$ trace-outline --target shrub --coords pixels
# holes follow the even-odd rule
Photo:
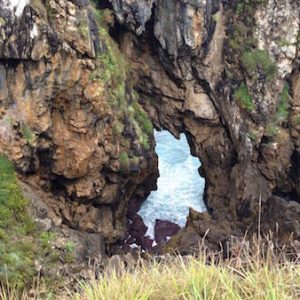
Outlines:
[[[267,126],[266,128],[265,135],[271,137],[275,136],[279,133],[280,129],[279,128],[274,122],[270,122]]]
[[[37,231],[35,224],[27,212],[28,202],[24,197],[18,183],[13,164],[4,156],[0,154],[0,285],[8,281],[11,286],[15,286],[21,288],[31,283],[36,273],[35,264],[35,260],[41,260],[44,264],[48,265],[48,252],[55,254],[55,250],[51,249],[50,243],[53,236],[49,233]]]
[[[249,75],[255,77],[257,76],[257,72],[260,68],[263,71],[267,79],[268,80],[273,79],[275,76],[277,72],[277,67],[276,65],[269,56],[266,50],[256,50],[254,51],[248,51],[243,54],[241,58],[242,63],[248,74]]]
[[[255,106],[252,100],[252,97],[249,92],[247,86],[243,83],[242,83],[239,88],[235,91],[234,96],[235,99],[237,100],[241,107],[245,109],[249,112],[253,112],[255,108]]]
[[[34,141],[34,134],[32,130],[23,122],[21,124],[21,129],[23,137],[29,144],[32,144]]]

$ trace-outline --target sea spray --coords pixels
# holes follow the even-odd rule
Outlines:
[[[194,157],[190,154],[190,148],[185,135],[181,133],[179,141],[167,131],[155,132],[156,147],[156,151],[159,157],[159,168],[160,176],[157,183],[158,187],[157,191],[152,191],[148,198],[143,204],[139,212],[145,223],[149,228],[147,234],[153,237],[154,233],[155,219],[167,220],[177,224],[182,227],[185,225],[188,212],[190,207],[198,211],[203,211],[206,209],[202,199],[205,184],[205,180],[200,176],[198,170],[201,164],[198,158]]]

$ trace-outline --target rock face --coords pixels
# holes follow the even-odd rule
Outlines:
[[[229,235],[242,235],[246,232],[256,232],[260,213],[264,232],[276,228],[276,221],[286,237],[292,233],[299,239],[298,217],[296,212],[299,208],[299,107],[299,34],[300,6],[296,0],[264,1],[252,1],[248,3],[241,1],[178,1],[172,0],[138,1],[111,1],[118,23],[118,39],[120,47],[132,63],[136,80],[136,87],[140,94],[143,105],[157,128],[167,129],[177,136],[182,132],[186,133],[193,153],[202,160],[201,174],[206,178],[205,201],[209,212],[201,214],[191,211],[186,228],[181,230],[169,243],[170,247],[186,252],[195,249],[204,236],[211,247],[215,247]]]
[[[48,228],[66,226],[72,229],[99,235],[98,239],[103,240],[107,244],[123,238],[127,231],[128,222],[126,215],[128,204],[132,197],[145,197],[155,186],[157,175],[157,159],[154,149],[151,124],[142,108],[138,103],[138,97],[127,77],[128,73],[127,63],[106,31],[104,16],[86,1],[23,1],[0,0],[0,152],[9,156],[14,162],[23,180],[37,190],[49,192],[53,197],[47,197],[46,208],[51,218],[41,222]]]

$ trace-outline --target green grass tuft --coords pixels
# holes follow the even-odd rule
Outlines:
[[[55,252],[51,247],[52,234],[38,231],[34,222],[28,214],[27,209],[29,204],[23,195],[17,179],[13,164],[4,155],[0,155],[0,285],[4,284],[8,281],[10,285],[19,289],[30,284],[36,274],[35,261],[39,260],[45,262],[45,257],[51,252]]]
[[[271,122],[267,124],[265,135],[269,137],[273,137],[277,135],[279,133],[280,129],[276,123],[275,122]]]
[[[21,125],[21,129],[23,137],[29,144],[32,144],[34,141],[35,136],[34,135],[33,131],[24,123],[22,121]]]
[[[252,112],[255,110],[255,106],[253,102],[252,97],[249,92],[247,87],[246,84],[242,83],[239,88],[235,91],[234,96],[234,97],[238,102],[242,108],[246,109],[248,112]]]
[[[256,142],[258,137],[257,134],[258,133],[252,130],[248,132],[248,135],[250,139],[254,142]]]
[[[266,50],[256,50],[254,51],[248,51],[244,53],[243,54],[241,58],[242,63],[248,74],[249,75],[256,78],[258,70],[262,70],[268,80],[272,79],[276,76],[277,72],[277,67],[276,65],[269,56]]]

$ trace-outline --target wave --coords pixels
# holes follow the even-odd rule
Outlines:
[[[177,224],[182,227],[185,225],[188,212],[190,207],[198,211],[206,211],[203,201],[203,196],[205,181],[199,174],[198,170],[201,164],[198,158],[194,157],[190,154],[190,148],[185,135],[181,133],[179,141],[167,131],[155,132],[156,149],[159,159],[159,168],[160,176],[157,183],[158,189],[152,192],[142,206],[138,213],[143,218],[144,222],[148,227],[147,233],[150,237],[154,238],[154,227],[156,219],[167,220]]]

